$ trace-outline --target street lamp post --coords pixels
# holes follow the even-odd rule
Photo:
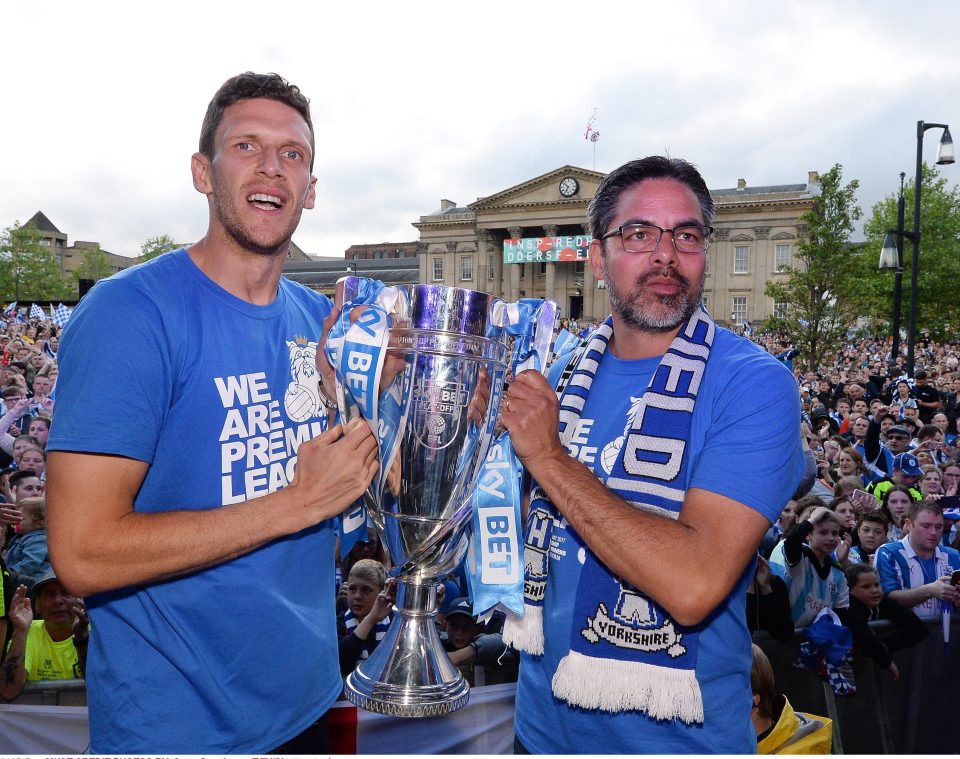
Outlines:
[[[909,232],[903,231],[902,235],[912,241],[911,279],[910,288],[910,304],[907,339],[908,343],[907,364],[906,368],[909,378],[914,376],[917,303],[917,295],[919,268],[920,236],[920,212],[922,181],[922,154],[923,138],[926,131],[933,128],[943,128],[936,164],[940,165],[951,164],[955,162],[954,148],[948,124],[928,123],[921,120],[917,122],[917,144],[913,230]]]
[[[892,326],[892,343],[889,364],[891,370],[895,369],[897,359],[900,355],[900,338],[902,303],[903,239],[905,235],[904,227],[905,219],[905,200],[903,192],[905,172],[900,172],[900,190],[898,198],[898,218],[896,230],[888,230],[884,242],[879,265],[880,270],[889,269],[894,269],[894,292]]]

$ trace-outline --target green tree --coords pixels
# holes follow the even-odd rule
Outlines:
[[[960,300],[955,291],[960,278],[960,191],[957,186],[949,187],[936,168],[924,164],[922,168],[921,226],[918,286],[917,328],[918,334],[925,330],[937,338],[954,337],[960,324]],[[870,217],[864,227],[865,239],[874,256],[878,257],[886,232],[897,228],[897,194],[894,193],[874,205]],[[882,279],[879,287],[870,288],[869,294],[873,307],[889,326],[892,315],[893,274],[888,272]],[[903,300],[902,329],[907,329],[912,258],[912,242],[905,236],[903,248]],[[915,193],[913,181],[904,187],[905,205],[905,231],[912,231]]]
[[[176,248],[177,246],[172,237],[166,234],[163,234],[158,236],[149,238],[144,242],[141,248],[141,255],[137,258],[138,262],[144,262]]]
[[[88,279],[96,282],[111,275],[113,273],[110,265],[105,255],[98,244],[84,250],[82,263],[75,271],[73,277],[75,283],[80,279]]]
[[[5,301],[69,298],[73,289],[64,282],[60,265],[50,248],[41,244],[42,234],[34,226],[22,227],[17,223],[0,233],[0,296]]]
[[[785,279],[767,282],[765,294],[786,308],[784,313],[768,320],[767,326],[783,332],[800,352],[801,362],[812,368],[823,366],[834,354],[860,312],[861,302],[859,291],[864,277],[870,276],[863,247],[850,242],[855,222],[863,215],[854,197],[860,182],[853,180],[844,186],[841,165],[837,164],[820,178],[820,192],[814,199],[813,207],[800,218],[800,234],[796,247],[798,266],[787,268]]]

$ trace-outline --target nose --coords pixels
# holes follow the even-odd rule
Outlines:
[[[666,231],[662,231],[658,243],[652,254],[652,264],[659,266],[671,266],[676,267],[678,263],[678,254],[675,247],[672,232]]]
[[[266,176],[275,177],[283,175],[283,165],[277,152],[270,148],[266,148],[260,152],[260,159],[258,167],[258,172]]]

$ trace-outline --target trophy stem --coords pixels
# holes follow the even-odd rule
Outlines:
[[[442,716],[462,708],[469,700],[469,686],[458,669],[451,663],[443,647],[436,624],[438,582],[434,579],[426,580],[410,576],[399,578],[395,611],[389,629],[371,656],[360,664],[346,679],[345,694],[348,700],[357,706],[376,713],[402,717]]]

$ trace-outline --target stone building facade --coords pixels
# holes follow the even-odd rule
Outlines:
[[[604,173],[567,165],[461,207],[451,200],[441,200],[440,208],[412,223],[420,234],[420,281],[483,290],[512,301],[522,297],[546,297],[557,301],[564,317],[604,318],[610,309],[603,283],[595,281],[585,255],[590,239],[585,212]],[[783,267],[797,264],[795,253],[801,215],[810,209],[819,189],[817,172],[809,172],[806,183],[751,187],[741,178],[735,188],[711,190],[717,210],[708,258],[704,300],[714,319],[723,324],[762,323],[779,306],[764,294],[766,281],[784,276]]]

